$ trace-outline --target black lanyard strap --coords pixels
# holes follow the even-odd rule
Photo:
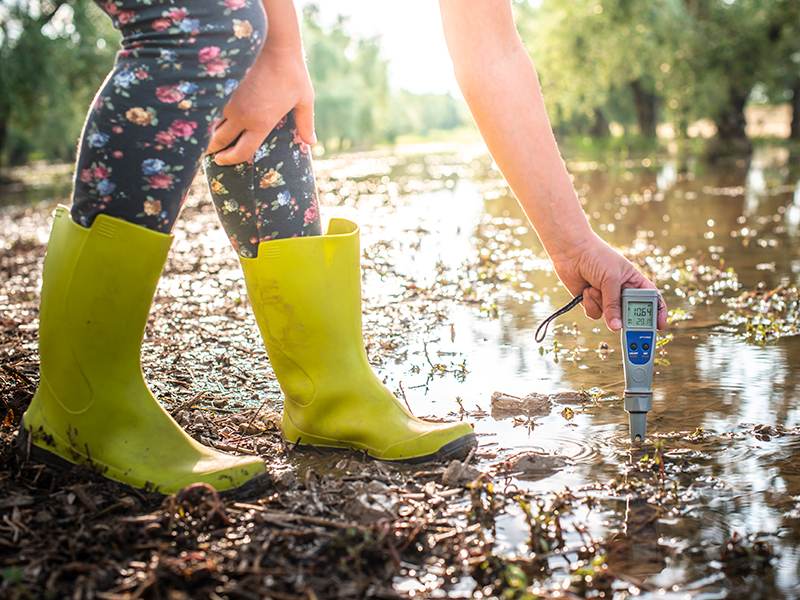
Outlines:
[[[568,302],[567,304],[552,314],[540,324],[535,333],[535,341],[540,344],[546,335],[549,323],[561,315],[570,311],[583,301],[583,292]]]

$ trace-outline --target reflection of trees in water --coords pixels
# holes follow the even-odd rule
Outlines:
[[[615,503],[616,513],[624,515],[625,520],[620,529],[604,543],[607,563],[612,572],[635,576],[642,578],[660,573],[666,565],[667,548],[659,543],[662,533],[659,518],[663,516],[662,511],[656,506],[639,497],[631,497],[623,502],[619,501]]]
[[[791,428],[797,426],[800,416],[795,400],[799,382],[796,366],[800,357],[800,340],[793,338],[785,339],[773,346],[753,346],[723,335],[709,337],[697,347],[695,354],[700,382],[710,382],[710,390],[717,390],[721,404],[714,418],[727,420],[730,427],[737,426],[737,422],[763,423]]]

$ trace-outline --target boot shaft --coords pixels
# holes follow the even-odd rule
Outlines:
[[[295,389],[284,391],[301,404],[302,398],[312,393],[313,381],[324,380],[328,386],[334,385],[343,373],[362,373],[368,365],[362,334],[360,250],[357,224],[341,219],[332,219],[326,235],[276,240],[262,243],[256,259],[241,258],[249,297],[275,372],[282,384]]]
[[[59,394],[58,398],[66,410],[76,413],[87,409],[92,399],[91,382],[95,375],[116,379],[121,386],[141,377],[140,348],[153,296],[173,237],[102,215],[97,218],[90,230],[75,224],[65,207],[59,207],[56,211],[43,271],[39,332],[39,345],[42,383],[56,390],[67,389],[74,390],[68,395]]]

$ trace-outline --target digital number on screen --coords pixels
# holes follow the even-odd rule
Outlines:
[[[653,303],[649,302],[627,302],[627,327],[652,327],[653,323]]]

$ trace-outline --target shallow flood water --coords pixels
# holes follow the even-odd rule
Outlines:
[[[584,317],[580,308],[559,318],[540,346],[533,339],[538,323],[570,299],[560,286],[514,199],[484,156],[428,157],[427,161],[365,159],[356,166],[323,161],[320,170],[331,179],[375,184],[375,193],[350,202],[338,183],[329,191],[327,216],[347,216],[363,223],[362,247],[392,265],[396,279],[384,271],[366,270],[364,292],[367,304],[402,302],[409,279],[438,298],[443,314],[438,325],[409,336],[407,360],[379,368],[391,389],[403,394],[416,415],[460,414],[474,424],[481,443],[481,464],[488,469],[525,450],[558,457],[550,473],[512,473],[508,485],[544,493],[597,489],[603,507],[573,514],[570,520],[608,542],[607,560],[632,577],[645,597],[704,598],[731,597],[800,597],[800,411],[800,337],[789,336],[757,345],[742,337],[746,327],[724,317],[732,308],[724,301],[748,291],[797,285],[800,274],[800,193],[784,153],[764,150],[749,163],[714,169],[697,164],[680,167],[674,162],[571,163],[575,184],[594,229],[655,277],[675,318],[660,336],[665,341],[653,381],[654,399],[645,445],[632,448],[621,397],[624,388],[619,335]],[[643,457],[661,453],[673,470],[662,485],[675,485],[677,501],[671,503],[633,501],[600,488],[609,481],[623,479]],[[490,398],[497,391],[517,397],[585,389],[596,395],[596,403],[554,405],[548,412],[532,416],[492,410]],[[726,543],[737,534],[752,544],[764,540],[777,556],[770,569],[731,577],[718,560]],[[509,555],[524,555],[530,533],[521,510],[499,519],[496,540]],[[394,184],[399,189],[397,207],[385,204]],[[557,572],[541,588],[558,588]],[[373,163],[375,174],[354,173],[348,169],[368,169]],[[565,571],[572,558],[564,552]]]
[[[797,333],[797,294],[786,293],[800,283],[800,172],[791,169],[783,150],[760,150],[750,163],[717,168],[652,159],[571,162],[570,171],[593,228],[653,276],[673,313],[673,321],[661,334],[663,345],[653,382],[654,401],[644,445],[632,446],[621,396],[624,388],[619,335],[584,317],[580,307],[556,320],[542,344],[533,340],[537,325],[569,300],[510,192],[481,148],[459,153],[423,157],[374,154],[337,157],[317,161],[323,218],[348,217],[362,224],[364,323],[369,355],[377,371],[418,416],[461,418],[473,423],[481,444],[476,459],[481,470],[492,473],[495,486],[541,494],[540,515],[559,497],[574,497],[574,506],[561,512],[565,545],[548,555],[546,572],[535,580],[534,592],[551,597],[574,579],[582,548],[593,541],[604,546],[605,561],[620,578],[612,597],[689,598],[800,598],[800,338]],[[760,331],[737,320],[744,312],[727,301],[760,288],[779,297],[794,320],[759,344]],[[221,231],[180,231],[173,255],[190,236],[231,258],[207,290],[181,290],[179,273],[166,277],[161,289],[166,295],[188,293],[203,297],[234,288],[240,275]],[[533,553],[529,517],[522,504],[504,509],[489,533],[500,554],[524,560]],[[586,390],[583,402],[558,397],[539,411],[514,411],[491,405],[495,391],[514,397]],[[397,590],[428,595],[473,595],[474,581],[452,583],[445,592],[436,576],[428,584],[412,579],[397,581]],[[742,569],[731,568],[724,548],[733,539],[752,560]],[[514,458],[526,451],[539,458],[535,468],[524,469]],[[390,349],[375,343],[389,331],[396,342]],[[757,563],[765,543],[776,558]],[[769,326],[769,314],[749,322]],[[266,388],[277,399],[277,384],[270,380]]]

